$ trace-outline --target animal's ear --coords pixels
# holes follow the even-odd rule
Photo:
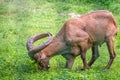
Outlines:
[[[36,59],[34,60],[40,61],[41,61],[41,60],[46,58],[46,55],[42,53],[38,53],[36,54],[35,54],[34,58]]]
[[[35,60],[37,61],[39,58],[39,54],[38,53],[34,55]]]
[[[40,57],[41,60],[46,58],[46,55],[42,53],[41,52]]]

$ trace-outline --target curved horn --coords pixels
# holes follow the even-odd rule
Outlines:
[[[31,37],[28,39],[26,46],[28,51],[28,55],[32,58],[34,58],[34,54],[38,52],[43,49],[51,43],[53,39],[52,35],[49,31],[48,33],[39,34]],[[39,45],[35,47],[34,45],[33,47],[33,43],[38,40],[42,38],[46,37],[49,36],[48,40],[42,44]]]

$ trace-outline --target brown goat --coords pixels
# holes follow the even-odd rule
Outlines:
[[[65,22],[63,26],[56,36],[52,38],[52,35],[49,33],[47,33],[36,35],[30,38],[27,43],[27,48],[29,52],[29,56],[33,59],[35,60],[38,65],[38,68],[43,70],[47,70],[50,66],[49,67],[49,62],[50,58],[56,55],[60,54],[67,60],[66,65],[67,68],[71,68],[74,62],[75,58],[80,54],[83,62],[83,70],[90,67],[99,56],[98,46],[102,45],[105,41],[107,45],[109,51],[110,57],[109,61],[105,68],[108,69],[109,69],[116,55],[115,56],[114,45],[114,38],[118,31],[116,23],[114,18],[110,12],[103,10],[98,10],[96,11],[83,15],[82,16],[73,18]],[[33,43],[37,40],[47,36],[49,36],[49,38],[47,42],[36,47],[33,47]],[[91,60],[87,63],[86,58],[86,52],[90,47],[92,50],[92,56]]]

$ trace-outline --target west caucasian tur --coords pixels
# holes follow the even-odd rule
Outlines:
[[[31,58],[35,60],[38,65],[38,68],[42,70],[46,70],[50,67],[49,62],[49,61],[51,58],[52,57],[59,54],[63,56],[66,60],[66,68],[71,68],[74,62],[75,58],[79,55],[80,55],[83,62],[83,67],[82,69],[84,70],[90,67],[99,56],[99,54],[98,47],[102,45],[104,43],[108,44],[107,45],[110,57],[108,63],[105,68],[108,69],[109,69],[116,55],[114,49],[114,39],[118,31],[118,30],[115,19],[114,18],[111,12],[104,10],[96,10],[98,11],[91,12],[87,14],[72,18],[65,22],[63,26],[60,31],[55,35],[57,36],[52,37],[51,33],[44,33],[33,36],[32,37],[28,39],[27,44],[28,53]],[[48,40],[44,43],[37,46],[33,46],[33,43],[38,40],[45,37],[48,37]],[[86,52],[90,47],[92,51],[92,56],[91,60],[87,63],[86,58]]]

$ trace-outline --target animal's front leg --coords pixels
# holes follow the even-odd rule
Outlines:
[[[69,54],[63,54],[62,56],[66,59],[66,63],[65,67],[71,69],[73,65],[75,58],[73,55]]]
[[[86,60],[86,51],[82,51],[81,53],[81,57],[83,62],[83,68],[81,68],[81,70],[85,70],[85,69],[89,68],[89,67]]]
[[[71,69],[73,65],[74,61],[75,58],[69,58],[71,59],[67,59],[66,62],[66,66],[64,67]]]

